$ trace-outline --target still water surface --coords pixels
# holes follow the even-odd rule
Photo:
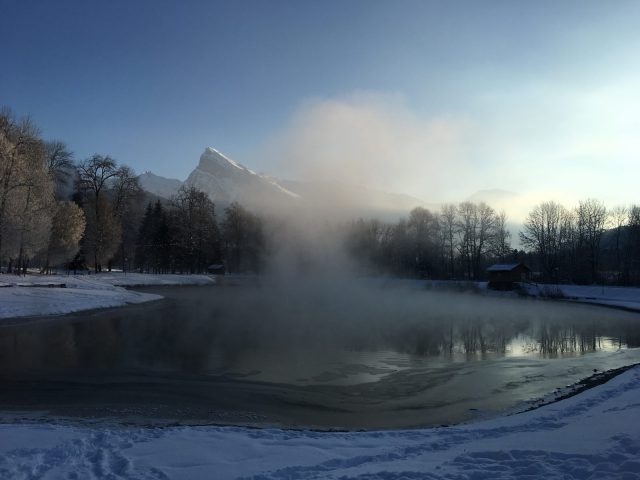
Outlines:
[[[276,288],[237,286],[146,288],[167,298],[154,303],[0,327],[0,406],[6,418],[33,418],[34,412],[78,419],[99,419],[143,423],[221,423],[329,428],[395,428],[454,423],[497,414],[599,371],[640,362],[640,315],[604,308],[563,303],[368,286],[348,289],[338,287]]]

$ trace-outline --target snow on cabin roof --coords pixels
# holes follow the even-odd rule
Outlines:
[[[491,272],[506,271],[511,271],[520,266],[524,266],[523,267],[528,269],[526,266],[521,263],[512,263],[510,264],[495,264],[487,268],[487,271]]]

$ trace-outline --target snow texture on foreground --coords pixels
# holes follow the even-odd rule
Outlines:
[[[568,399],[525,413],[462,426],[419,430],[341,433],[250,429],[227,427],[188,427],[157,429],[98,429],[50,425],[0,424],[0,478],[23,479],[91,479],[95,478],[160,479],[216,479],[239,478],[264,479],[359,479],[363,480],[560,478],[565,479],[640,479],[640,367],[635,367],[606,383]]]
[[[2,274],[0,278],[0,319],[29,316],[52,315],[63,314],[90,309],[112,307],[145,302],[160,299],[160,295],[130,291],[123,287],[158,285],[198,285],[209,284],[214,281],[209,277],[204,275],[160,275],[129,273],[106,273],[95,275],[33,275],[21,276]],[[67,288],[54,288],[64,283]]]

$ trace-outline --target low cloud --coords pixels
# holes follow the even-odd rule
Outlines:
[[[282,176],[304,180],[338,181],[415,195],[428,201],[439,199],[451,189],[451,185],[462,180],[469,167],[464,161],[471,127],[465,120],[451,117],[434,117],[424,120],[413,113],[401,96],[362,92],[334,99],[316,99],[306,102],[295,112],[287,126],[269,140],[266,150],[268,168]]]
[[[637,135],[637,117],[627,103],[640,95],[638,88],[628,79],[568,90],[561,86],[535,85],[519,85],[510,90],[488,89],[470,96],[464,113],[441,114],[417,112],[402,95],[371,92],[360,92],[333,98],[317,98],[305,102],[294,112],[286,125],[272,136],[260,150],[261,162],[265,169],[281,177],[308,180],[336,181],[412,195],[429,203],[460,202],[478,190],[499,189],[516,192],[518,196],[493,207],[506,210],[512,221],[521,221],[534,204],[547,200],[559,201],[570,208],[581,199],[593,197],[603,200],[610,206],[637,201],[635,179],[638,173],[640,144]]]

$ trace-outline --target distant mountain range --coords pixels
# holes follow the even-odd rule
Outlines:
[[[138,176],[141,187],[148,192],[160,197],[168,199],[177,193],[183,183],[181,180],[168,178],[156,175],[148,171]]]
[[[334,217],[374,216],[383,219],[392,219],[406,214],[412,209],[419,206],[436,211],[441,205],[426,202],[413,196],[388,192],[361,186],[337,182],[317,181],[299,181],[282,179],[256,172],[229,158],[214,148],[207,147],[200,157],[198,164],[185,181],[159,176],[147,171],[138,177],[143,189],[156,196],[168,199],[177,193],[182,185],[193,186],[206,193],[219,209],[223,209],[231,203],[236,201],[250,208],[262,210],[294,211],[301,208],[307,211],[318,211]],[[518,194],[504,190],[495,189],[478,191],[465,199],[469,202],[485,202],[499,210],[518,200]]]
[[[352,216],[356,215],[399,216],[418,206],[437,208],[437,205],[430,205],[419,199],[408,195],[391,193],[365,187],[334,182],[321,182],[285,180],[258,173],[231,159],[215,149],[208,146],[200,157],[199,163],[184,182],[177,179],[165,178],[148,171],[139,176],[140,183],[143,189],[159,197],[168,198],[176,194],[182,185],[193,186],[205,192],[217,206],[223,208],[235,201],[252,208],[294,210],[298,208],[313,209]]]
[[[360,186],[336,182],[287,180],[258,173],[235,161],[213,148],[207,147],[201,156],[198,164],[185,181],[162,177],[147,171],[138,177],[143,189],[155,196],[168,199],[175,195],[182,185],[193,186],[205,192],[215,204],[219,213],[235,200],[252,210],[264,212],[306,213],[311,212],[318,214],[323,218],[350,220],[359,217],[393,221],[405,216],[414,208],[420,206],[435,212],[440,209],[441,204],[429,203],[409,195],[393,193]],[[464,200],[476,203],[484,202],[498,210],[509,210],[521,198],[518,194],[504,190],[480,190]],[[522,226],[511,217],[508,226],[514,247],[519,245],[518,233]]]

